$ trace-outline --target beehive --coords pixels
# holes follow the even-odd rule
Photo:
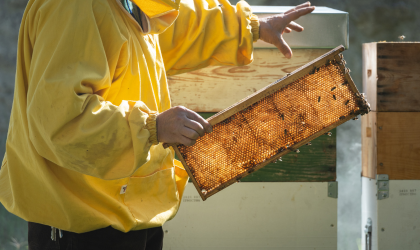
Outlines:
[[[340,46],[246,98],[211,117],[207,120],[213,127],[213,132],[199,138],[193,146],[176,145],[174,148],[203,200],[271,162],[288,153],[296,150],[302,145],[360,114],[365,114],[369,112],[369,105],[354,84],[340,52],[344,50],[344,46]]]

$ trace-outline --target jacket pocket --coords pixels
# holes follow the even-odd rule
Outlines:
[[[161,226],[165,222],[173,217],[177,212],[179,205],[178,193],[175,180],[174,168],[162,170],[145,177],[131,177],[127,185],[124,200],[124,202],[130,210],[132,214],[135,218],[137,223],[136,230]]]

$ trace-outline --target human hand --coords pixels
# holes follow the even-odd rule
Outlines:
[[[171,144],[182,144],[188,146],[194,145],[196,140],[206,132],[208,133],[212,132],[212,126],[204,119],[196,113],[184,107],[180,106],[176,106],[159,114],[156,119],[157,125],[157,129],[158,141],[161,142]]]
[[[306,3],[299,5],[283,14],[279,14],[259,19],[260,25],[260,39],[268,43],[275,45],[283,54],[287,58],[292,58],[292,51],[282,36],[284,32],[285,33],[289,33],[293,30],[299,32],[303,31],[305,29],[303,27],[293,21],[304,15],[311,13],[315,8],[314,6],[310,6],[310,2],[306,2]]]

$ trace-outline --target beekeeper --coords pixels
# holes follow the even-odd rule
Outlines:
[[[315,10],[308,2],[280,15],[259,19],[253,14],[249,5],[244,0],[233,6],[226,0],[124,0],[30,0],[24,13],[19,35],[15,92],[4,158],[0,174],[0,200],[6,209],[29,222],[29,249],[161,249],[163,239],[162,224],[174,217],[179,207],[188,176],[180,163],[174,160],[174,152],[171,148],[164,149],[161,143],[175,143],[193,145],[198,137],[212,131],[210,124],[194,112],[182,107],[171,107],[167,76],[183,73],[212,65],[245,65],[253,62],[253,42],[260,39],[276,45],[287,58],[293,55],[281,34],[304,29],[292,20]]]

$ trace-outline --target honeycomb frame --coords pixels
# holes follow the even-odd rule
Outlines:
[[[263,167],[275,160],[288,153],[295,151],[301,146],[322,135],[345,122],[359,115],[364,115],[370,111],[369,105],[365,99],[363,94],[359,93],[349,73],[349,69],[345,67],[345,62],[341,53],[345,47],[340,46],[297,69],[291,73],[227,108],[207,119],[209,123],[213,126],[213,132],[198,139],[195,145],[189,147],[182,145],[171,145],[188,173],[194,185],[201,197],[203,201],[227,187],[237,182],[242,178]],[[248,155],[252,155],[255,159],[245,163],[242,155],[240,164],[244,171],[232,175],[219,177],[219,181],[213,179],[218,178],[204,171],[206,164],[195,164],[198,162],[206,162],[199,155],[202,151],[198,150],[199,153],[194,153],[194,147],[199,147],[203,148],[203,143],[199,144],[211,135],[216,132],[218,126],[223,127],[225,124],[229,125],[232,121],[236,122],[236,126],[225,127],[225,129],[232,129],[240,126],[234,119],[241,119],[242,116],[248,115],[255,109],[258,115],[265,111],[263,106],[259,111],[257,106],[261,106],[269,101],[274,100],[274,95],[278,95],[287,89],[299,84],[300,87],[305,86],[305,81],[309,82],[308,78],[313,77],[317,78],[320,71],[324,78],[334,77],[328,72],[332,70],[341,77],[341,84],[351,97],[349,101],[341,100],[341,105],[348,107],[355,107],[340,117],[335,117],[333,122],[320,128],[313,133],[301,140],[294,139],[293,143],[283,145],[276,150],[273,156],[274,148],[267,146],[266,148],[269,153],[261,152],[261,147],[254,147],[258,152],[253,151]],[[291,132],[286,129],[280,129],[284,135],[283,137],[287,137],[287,133],[294,138],[293,131]],[[317,101],[321,103],[321,94],[317,100],[316,96],[311,96],[313,104]],[[212,186],[208,184],[203,184],[202,178],[207,178],[208,182],[217,183]],[[324,92],[329,91],[333,92],[336,88],[328,89],[318,88]],[[284,114],[278,112],[279,118],[285,120]],[[205,151],[211,151],[208,144],[204,145]],[[333,97],[334,101],[338,101],[338,96],[331,94],[329,95]],[[235,142],[229,145],[236,144],[236,136],[231,136]],[[219,133],[227,133],[222,128]],[[240,122],[246,122],[251,123],[245,119]],[[260,139],[256,137],[254,141]],[[276,138],[282,135],[278,134]],[[264,146],[265,144],[257,144]],[[190,160],[190,164],[186,163]],[[269,105],[276,105],[271,103]],[[294,124],[296,128],[296,121]]]

